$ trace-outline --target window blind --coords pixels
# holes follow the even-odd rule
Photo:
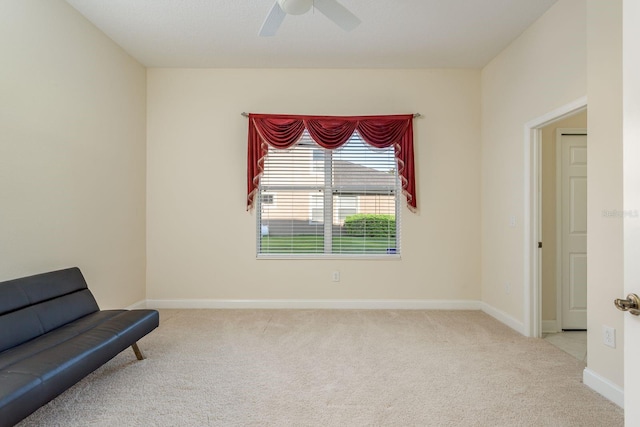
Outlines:
[[[399,202],[400,185],[393,148],[374,148],[365,143],[356,131],[342,147],[334,150],[324,149],[315,143],[305,130],[298,143],[287,149],[269,149],[264,161],[264,168],[257,199],[258,225],[257,256],[385,256],[399,254]]]

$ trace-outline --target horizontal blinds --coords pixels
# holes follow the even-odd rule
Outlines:
[[[398,253],[397,217],[398,195],[398,180],[393,148],[377,149],[366,144],[356,132],[345,145],[336,150],[326,150],[318,146],[305,131],[298,145],[284,150],[270,149],[264,162],[264,171],[258,195],[258,255],[282,255],[361,254],[365,255]]]

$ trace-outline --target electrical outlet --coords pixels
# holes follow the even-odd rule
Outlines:
[[[510,286],[511,288],[510,282],[505,282],[504,288],[505,290],[505,292],[508,296],[510,293]]]
[[[516,217],[512,215],[512,216],[509,217],[509,226],[511,227],[515,227],[516,225]]]
[[[338,271],[333,271],[331,277],[333,282],[339,282],[340,280],[340,272]]]
[[[603,325],[603,344],[612,348],[616,348],[615,337],[615,329],[611,327]]]

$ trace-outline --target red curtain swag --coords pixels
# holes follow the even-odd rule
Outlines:
[[[270,146],[277,149],[289,148],[299,141],[305,128],[316,143],[326,149],[336,149],[345,144],[356,129],[367,144],[377,148],[384,148],[393,146],[404,193],[407,199],[407,205],[412,212],[417,209],[413,145],[413,115],[359,116],[348,117],[336,116],[311,116],[289,115],[249,114],[247,181],[247,210],[252,208],[262,172],[264,160]]]

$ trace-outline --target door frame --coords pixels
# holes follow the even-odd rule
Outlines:
[[[542,332],[541,275],[541,261],[540,250],[537,243],[541,241],[541,162],[542,128],[557,121],[575,114],[587,108],[587,97],[584,96],[524,124],[524,217],[523,221],[524,237],[524,270],[524,331],[526,336],[533,337],[541,337]]]
[[[563,238],[562,209],[563,196],[562,191],[562,173],[563,169],[562,154],[562,142],[561,137],[564,135],[587,135],[587,128],[558,128],[555,133],[556,137],[555,141],[556,147],[556,220],[556,313],[556,322],[558,331],[563,331],[563,302],[564,284],[562,279],[563,269],[563,261],[562,242]]]
[[[622,84],[623,100],[623,210],[637,210],[640,197],[637,192],[640,175],[636,167],[636,160],[640,152],[640,107],[640,84],[637,77],[640,70],[640,55],[638,51],[640,44],[640,30],[637,25],[637,21],[640,16],[640,4],[633,0],[623,0],[622,24],[623,32],[622,36],[623,80]],[[638,340],[640,333],[640,319],[629,314],[624,314],[623,332],[624,352],[624,394],[625,422],[630,426],[640,418],[640,408],[637,402],[640,395],[640,370],[637,363],[640,352],[640,344]],[[640,253],[636,244],[640,235],[640,229],[637,218],[624,217],[624,292],[622,298],[629,293],[640,291],[637,280],[640,275],[640,268],[636,262]]]

